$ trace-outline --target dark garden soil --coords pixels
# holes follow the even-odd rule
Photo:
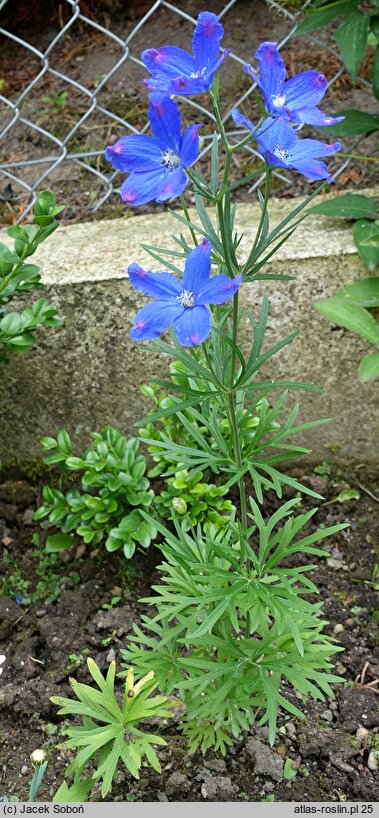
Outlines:
[[[328,462],[317,472],[299,467],[296,474],[332,503],[322,505],[317,515],[317,525],[328,525],[347,520],[350,527],[324,542],[329,558],[319,560],[316,582],[324,600],[328,632],[337,636],[345,651],[336,655],[336,669],[346,682],[335,686],[335,701],[297,703],[306,715],[303,722],[282,715],[275,747],[269,748],[266,728],[254,729],[241,741],[236,741],[224,759],[211,752],[188,756],[186,742],[179,731],[180,708],[173,721],[161,724],[160,731],[168,746],[158,750],[162,768],[162,776],[145,767],[138,782],[120,768],[109,801],[263,801],[374,801],[379,799],[372,750],[379,750],[379,645],[377,624],[379,617],[378,580],[374,575],[379,559],[379,478],[360,467],[346,474],[331,472]],[[63,723],[49,697],[69,694],[69,676],[89,682],[85,658],[92,656],[103,670],[114,657],[120,670],[120,649],[125,646],[129,630],[147,608],[137,600],[148,593],[156,577],[161,552],[155,547],[137,554],[130,563],[99,548],[79,546],[63,556],[45,557],[40,529],[33,521],[33,513],[40,500],[40,482],[9,473],[0,480],[0,537],[2,552],[2,597],[0,601],[0,654],[7,655],[0,684],[1,733],[0,746],[1,795],[13,793],[26,800],[31,773],[30,753],[39,746],[47,751],[50,763],[38,798],[49,801],[60,783],[71,754],[59,747],[64,737]],[[360,499],[342,503],[335,501],[340,491],[348,486],[360,489]],[[295,778],[285,781],[283,761],[293,759]],[[269,514],[278,502],[268,495],[264,511]],[[91,800],[101,800],[98,788],[93,788]],[[112,607],[113,597],[122,599]]]
[[[122,54],[116,41],[78,20],[58,42],[49,57],[49,66],[93,91]],[[21,116],[63,139],[89,108],[89,97],[49,71],[39,79],[22,103]],[[58,200],[67,204],[62,217],[64,222],[95,218],[111,218],[135,213],[134,209],[126,209],[115,192],[99,211],[93,213],[93,207],[105,191],[100,179],[73,162],[62,162],[47,178],[45,184],[53,189]],[[263,0],[239,0],[223,18],[225,32],[224,45],[244,61],[251,62],[258,44],[265,39],[281,40],[290,32],[291,24],[283,13],[274,10]],[[128,59],[106,83],[98,94],[98,105],[108,109],[139,130],[146,124],[147,92],[143,82],[147,70]],[[46,18],[46,3],[36,0],[32,4],[19,0],[17,10],[8,2],[0,14],[0,23],[43,52],[68,20],[68,3],[49,2],[50,16]],[[289,39],[282,51],[290,75],[308,69],[320,70],[331,80],[339,71],[340,60],[324,48],[334,43],[333,26],[315,32],[317,43],[304,37]],[[189,50],[192,28],[188,22],[162,5],[136,34],[130,44],[132,56],[138,59],[143,49],[169,43]],[[97,0],[94,4],[81,1],[82,12],[123,39],[127,38],[152,5],[151,0]],[[0,37],[0,78],[4,95],[14,103],[22,91],[41,68],[40,61],[27,50],[18,45],[16,61],[14,41]],[[346,107],[375,112],[376,102],[370,89],[361,82],[370,79],[374,49],[369,49],[356,83],[345,71],[333,84],[325,97],[324,109],[334,114]],[[0,162],[21,162],[58,154],[53,141],[19,121],[7,134],[0,151]],[[68,141],[69,153],[100,151],[126,133],[123,124],[110,120],[97,107]],[[356,148],[357,137],[344,140],[344,149],[358,155],[338,177],[335,187],[336,191],[351,187],[367,187],[378,182],[378,165],[364,158],[375,151],[375,135],[366,137]],[[250,80],[236,61],[229,59],[222,69],[221,83],[223,111],[229,111],[250,86]],[[28,203],[28,194],[15,182],[5,177],[0,181],[0,221],[13,224]],[[288,184],[274,177],[275,195],[290,197],[309,193],[313,188],[300,174],[288,173]],[[234,182],[261,165],[249,154],[235,157],[230,179]],[[203,0],[175,0],[173,5],[195,17],[208,5]],[[23,179],[32,183],[47,165],[34,165],[20,172]],[[109,174],[111,169],[101,155],[85,161],[94,169]],[[185,121],[202,121],[200,112],[181,101]],[[236,199],[250,202],[252,194],[246,186],[235,190]],[[1,128],[9,122],[13,111],[4,105],[0,110]],[[335,172],[345,160],[339,155],[330,160],[331,173]],[[222,0],[212,0],[207,7],[217,13],[226,5]],[[138,208],[138,214],[165,209],[163,204]],[[293,11],[300,7],[299,0],[285,0],[282,5]],[[242,107],[247,116],[254,119],[251,97]],[[208,107],[207,94],[195,101]],[[304,129],[303,135],[317,136],[314,130]],[[202,160],[203,170],[207,172],[207,160]]]

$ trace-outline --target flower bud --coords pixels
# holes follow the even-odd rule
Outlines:
[[[30,756],[32,763],[39,765],[43,764],[45,762],[46,758],[46,754],[44,750],[41,749],[37,749],[32,752]]]
[[[187,510],[187,504],[185,500],[179,497],[176,497],[172,499],[172,508],[179,514],[185,514]]]

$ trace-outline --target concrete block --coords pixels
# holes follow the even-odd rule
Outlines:
[[[130,435],[136,432],[135,422],[142,416],[147,405],[140,395],[139,385],[167,368],[167,361],[158,354],[148,354],[129,338],[130,322],[136,311],[146,301],[128,283],[127,268],[133,260],[153,270],[164,268],[138,246],[143,242],[169,248],[172,244],[171,234],[180,232],[182,226],[167,212],[153,215],[131,216],[125,219],[78,224],[61,228],[38,250],[36,261],[41,267],[46,296],[52,301],[65,321],[64,328],[40,331],[38,344],[26,355],[15,356],[0,370],[1,458],[7,462],[15,458],[22,464],[42,454],[38,440],[43,435],[55,435],[59,428],[65,427],[79,446],[87,445],[90,434],[109,422]],[[300,442],[312,448],[314,461],[329,458],[373,463],[378,459],[377,382],[361,385],[357,379],[358,362],[370,348],[364,340],[324,319],[314,309],[315,301],[336,292],[339,288],[369,274],[355,251],[350,226],[340,219],[333,221],[314,216],[307,218],[264,270],[293,276],[292,282],[263,281],[243,286],[240,299],[256,313],[262,294],[267,293],[271,301],[266,345],[274,343],[298,328],[300,336],[266,364],[259,378],[306,381],[324,388],[322,396],[298,391],[294,397],[300,400],[302,420],[331,416],[330,424],[305,432]],[[245,234],[239,252],[242,259],[247,256],[259,219],[259,208],[252,203],[238,206],[236,225]],[[270,220],[273,226],[297,204],[296,200],[279,200],[270,205]]]

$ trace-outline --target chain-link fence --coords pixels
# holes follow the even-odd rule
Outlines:
[[[118,190],[121,177],[104,162],[104,145],[126,133],[144,132],[148,126],[146,122],[146,99],[141,106],[137,86],[142,88],[146,72],[140,59],[143,48],[171,43],[188,49],[192,29],[196,22],[196,2],[185,3],[180,0],[175,4],[159,0],[150,5],[145,2],[121,4],[128,7],[128,15],[114,24],[113,18],[90,16],[88,3],[72,0],[63,0],[58,7],[56,27],[44,26],[42,31],[32,30],[28,39],[24,39],[12,30],[0,28],[6,56],[13,65],[5,79],[0,76],[0,99],[2,110],[0,172],[3,176],[2,202],[15,210],[14,221],[19,220],[27,214],[42,187],[58,185],[66,192],[70,188],[84,197],[85,212],[96,211]],[[237,31],[227,63],[223,66],[230,87],[223,119],[230,138],[239,137],[230,115],[232,107],[242,106],[254,91],[254,86],[244,80],[245,88],[236,78],[236,69],[242,78],[241,65],[252,59],[255,47],[245,43],[246,58],[240,54]],[[272,29],[263,39],[278,39],[282,48],[291,39],[300,12],[293,13],[273,0],[251,0],[249,15],[260,19],[262,30]],[[209,9],[217,11],[226,29],[225,44],[229,46],[229,21],[239,20],[240,40],[245,41],[248,5],[245,0],[208,3]],[[308,35],[307,42],[313,51],[322,50],[330,86],[337,82],[344,70],[337,52],[326,43]],[[213,115],[194,98],[183,100],[189,118],[193,115],[206,126],[202,156],[208,155],[213,127]],[[333,173],[341,173],[349,160],[334,159]],[[251,146],[246,146],[246,160],[256,160],[257,154]],[[277,177],[286,185],[292,184],[289,178],[277,171]],[[7,11],[7,0],[0,0],[0,11]],[[264,10],[272,16],[262,20]]]

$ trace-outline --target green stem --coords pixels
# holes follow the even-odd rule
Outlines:
[[[217,198],[217,214],[225,264],[230,277],[234,278],[238,268],[232,243],[233,238],[227,234],[230,227],[230,212],[227,197],[229,193],[229,175],[232,155],[234,151],[228,140],[221,117],[217,93],[211,93],[214,112],[215,117],[226,153],[225,163],[222,182],[219,194]],[[236,360],[236,350],[238,322],[238,291],[233,298],[233,311],[232,315],[234,347],[232,353],[230,380],[230,386],[226,395],[233,438],[234,458],[238,470],[242,468],[242,456],[235,407],[236,396],[233,390]],[[238,481],[240,501],[241,521],[244,535],[248,527],[245,482],[242,476]],[[245,555],[244,543],[242,538],[241,545],[241,558],[244,559]]]
[[[180,199],[182,207],[185,217],[189,223],[191,221],[189,212],[188,207],[183,194],[181,194]],[[189,228],[193,242],[195,246],[195,248],[198,244],[197,238],[195,232],[191,226],[189,226]]]
[[[263,226],[267,212],[269,198],[271,190],[271,169],[269,165],[265,162],[265,170],[266,180],[264,200],[261,212],[261,215],[253,245],[248,258],[243,268],[247,270],[254,256],[254,253],[260,239]]]
[[[372,156],[370,156],[359,154],[355,154],[339,152],[339,156],[344,157],[361,160],[362,159],[366,161],[370,161],[375,163],[379,163],[379,159]]]
[[[221,382],[214,369],[207,347],[205,343],[204,344],[203,342],[202,347],[207,364],[209,369],[215,380],[221,388],[221,390],[225,388],[223,383]]]
[[[229,274],[231,278],[235,278],[235,272],[233,264],[229,252],[229,246],[227,234],[227,229],[225,224],[224,215],[224,210],[222,200],[217,203],[217,211],[220,233],[224,254],[224,260]]]
[[[223,121],[221,115],[219,105],[218,96],[211,92],[211,97],[213,106],[213,110],[216,121],[222,141],[227,151],[230,152],[232,148],[228,140]]]
[[[233,436],[233,438],[235,461],[239,470],[242,466],[242,457],[237,424],[233,395],[229,392],[228,399],[229,415]],[[243,476],[239,478],[238,482],[240,501],[241,521],[243,532],[246,533],[248,526],[247,513],[246,492],[244,478]],[[243,543],[241,543],[241,556],[244,557],[243,548]]]
[[[234,379],[236,363],[236,349],[235,349],[237,342],[238,313],[238,300],[239,292],[238,289],[233,298],[233,318],[232,316],[233,324],[233,339],[234,345],[232,350],[231,373],[231,388],[235,387],[234,386]]]

